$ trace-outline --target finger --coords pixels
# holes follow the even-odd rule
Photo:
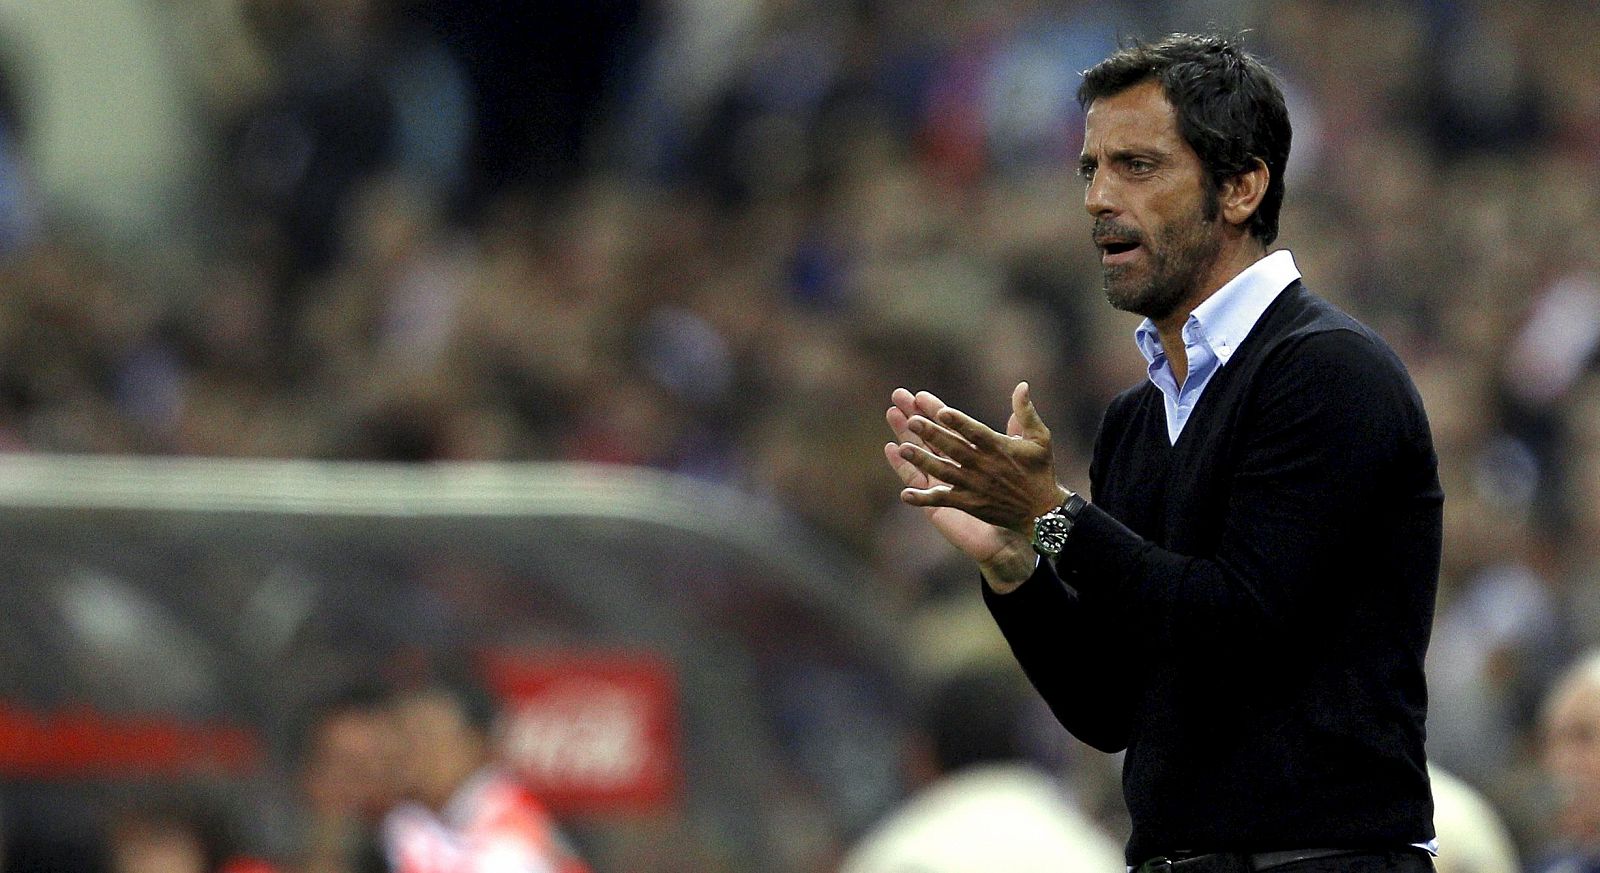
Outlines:
[[[895,434],[897,439],[904,441],[906,437],[910,435],[907,425],[909,418],[898,406],[891,406],[885,412],[886,423]]]
[[[944,484],[939,484],[926,489],[910,488],[902,489],[901,494],[902,501],[912,506],[925,507],[935,507],[954,506],[951,486]]]
[[[912,465],[931,480],[958,487],[971,488],[974,481],[974,474],[955,461],[937,454],[923,447],[909,444],[901,444],[899,454],[900,458]]]
[[[1026,381],[1018,382],[1013,394],[1013,413],[1021,436],[1042,443],[1047,443],[1050,438],[1050,431],[1044,423],[1032,401],[1030,387]]]
[[[891,393],[891,401],[893,405],[907,412],[907,415],[915,414],[915,395],[910,391],[903,387],[897,387]]]
[[[947,406],[940,398],[928,391],[921,391],[914,394],[915,407],[916,411],[931,419],[935,419],[939,411]]]
[[[919,415],[908,421],[908,429],[919,438],[915,443],[955,461],[960,464],[970,464],[978,458],[978,452],[976,447],[959,434],[940,424]]]
[[[926,488],[932,484],[926,475],[919,470],[908,460],[901,456],[900,443],[890,442],[885,445],[884,449],[886,458],[891,468],[901,480],[904,485],[916,488]]]
[[[958,434],[975,447],[996,447],[1005,441],[1004,437],[982,422],[956,408],[947,406],[940,412],[938,421]]]
[[[892,407],[886,411],[886,420],[893,433],[896,440],[902,443],[910,443],[916,445],[926,445],[921,437],[911,430],[908,418],[904,411],[896,407]]]
[[[919,414],[915,395],[906,388],[896,388],[891,394],[892,407],[886,411],[886,420],[897,439],[902,442],[912,442],[920,444],[920,439],[908,429],[907,424],[910,419]]]

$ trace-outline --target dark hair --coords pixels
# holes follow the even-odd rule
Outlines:
[[[946,773],[979,764],[1015,761],[1026,757],[1022,739],[1022,715],[1030,698],[1024,678],[1014,668],[981,665],[967,667],[942,678],[926,692],[919,715],[919,727],[931,742],[936,765]]]
[[[499,712],[498,700],[469,661],[452,659],[433,665],[419,681],[405,690],[401,696],[406,698],[437,695],[445,698],[454,706],[466,725],[485,738],[492,734]]]
[[[322,728],[336,719],[347,715],[385,713],[391,708],[394,698],[394,690],[382,681],[362,679],[338,687],[309,704],[290,728],[290,748],[297,757],[304,758],[308,756]]]
[[[1257,157],[1269,168],[1268,188],[1246,228],[1266,246],[1277,238],[1279,214],[1285,191],[1284,174],[1291,143],[1291,127],[1285,101],[1274,74],[1256,58],[1242,50],[1236,42],[1210,35],[1172,34],[1155,43],[1133,42],[1086,71],[1076,97],[1085,110],[1096,99],[1117,94],[1144,81],[1158,81],[1176,113],[1179,133],[1199,157],[1207,173],[1208,190],[1214,194],[1223,182],[1252,168]]]

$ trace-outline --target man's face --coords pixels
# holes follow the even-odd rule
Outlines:
[[[1085,207],[1094,219],[1093,237],[1102,254],[1106,298],[1114,307],[1161,321],[1198,291],[1220,250],[1222,238],[1213,194],[1209,190],[1200,158],[1179,134],[1175,111],[1155,80],[1094,101],[1086,113],[1086,133],[1080,168],[1086,180]]]
[[[471,726],[455,701],[446,694],[423,690],[404,699],[397,706],[397,720],[406,745],[405,777],[406,791],[410,797],[436,809],[442,809],[463,783],[488,760],[490,753],[487,739]]]
[[[383,711],[346,710],[331,714],[317,728],[303,772],[304,787],[308,803],[317,815],[332,818],[373,819],[381,816],[393,801],[397,788],[400,747],[400,737],[391,717]]]
[[[202,873],[207,869],[206,854],[199,837],[193,830],[179,823],[151,821],[127,823],[114,827],[110,845],[111,867],[114,873]]]

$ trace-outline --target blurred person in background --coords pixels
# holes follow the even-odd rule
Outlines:
[[[300,784],[308,817],[298,869],[303,873],[384,873],[389,869],[381,841],[381,821],[397,800],[401,742],[389,693],[379,685],[362,685],[347,689],[317,708],[310,721],[301,749]]]
[[[1446,771],[1430,764],[1429,773],[1435,804],[1434,822],[1440,846],[1435,865],[1438,873],[1518,873],[1522,869],[1514,843],[1500,814],[1484,796],[1469,784]]]
[[[108,817],[105,828],[107,869],[112,873],[279,873],[275,868],[263,860],[235,853],[230,845],[227,817],[221,808],[207,801],[202,793],[185,789],[148,786],[129,792],[117,802]]]
[[[1556,792],[1557,809],[1554,825],[1554,846],[1548,847],[1532,869],[1540,873],[1595,873],[1600,870],[1600,650],[1591,650],[1561,676],[1546,698],[1543,719],[1545,739],[1543,764]]]
[[[588,867],[576,855],[545,809],[529,789],[496,763],[495,744],[497,709],[490,693],[464,672],[436,676],[422,686],[399,694],[394,711],[404,744],[402,771],[404,802],[390,813],[383,825],[389,861],[393,873],[588,873]]]
[[[1124,786],[1133,824],[1125,859],[1142,870],[1428,871],[1435,829],[1423,746],[1426,694],[1423,670],[1440,562],[1442,492],[1422,401],[1398,357],[1378,335],[1308,291],[1289,252],[1274,252],[1291,124],[1275,76],[1226,39],[1179,34],[1121,49],[1086,73],[1078,98],[1087,110],[1081,168],[1110,303],[1146,318],[1136,335],[1150,379],[1118,396],[1105,415],[1090,467],[1094,504],[1058,483],[1049,434],[1023,382],[1012,392],[1012,417],[1001,434],[927,393],[896,389],[886,418],[897,439],[884,452],[906,487],[900,494],[981,567],[985,600],[1018,659],[1064,726],[1105,752],[1125,751]]]
[[[841,873],[962,873],[1124,870],[1119,849],[1079,809],[1062,778],[1030,760],[1025,734],[1030,698],[1023,676],[1003,665],[976,665],[963,668],[937,682],[921,711],[909,758],[917,793],[859,841],[841,867]]]
[[[111,873],[211,873],[217,869],[217,859],[206,831],[188,812],[156,805],[130,806],[115,813],[108,826],[108,853]]]

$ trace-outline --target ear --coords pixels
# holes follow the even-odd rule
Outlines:
[[[1219,192],[1219,204],[1222,217],[1231,225],[1242,227],[1257,210],[1266,192],[1270,178],[1270,171],[1262,159],[1256,157],[1252,167],[1223,182]]]

